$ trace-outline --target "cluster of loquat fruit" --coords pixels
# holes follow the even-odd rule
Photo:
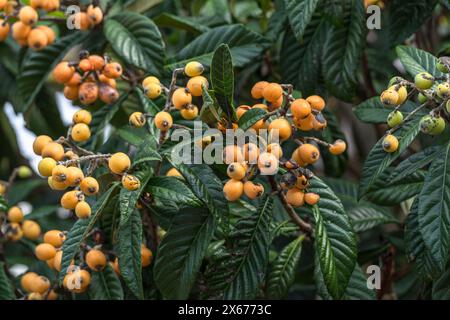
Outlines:
[[[88,51],[82,50],[79,55],[79,61],[75,61],[71,62],[67,61],[60,62],[53,70],[53,79],[57,82],[64,85],[64,96],[68,99],[73,101],[78,100],[84,105],[92,105],[99,99],[106,104],[111,104],[115,102],[119,99],[119,93],[117,87],[116,79],[122,76],[122,67],[119,63],[110,61],[109,57],[104,57],[97,55],[90,55]]]
[[[60,0],[31,0],[29,5],[22,6],[17,1],[0,0],[0,14],[3,13],[3,18],[0,18],[0,42],[5,40],[10,32],[17,43],[23,46],[27,46],[35,50],[40,50],[53,43],[56,37],[54,30],[48,26],[39,22],[40,14],[37,10],[41,10],[44,12],[52,12],[58,10],[60,6]]]
[[[445,112],[450,115],[450,86],[448,74],[450,70],[450,58],[446,57],[441,57],[436,64],[436,69],[445,75],[437,78],[427,72],[421,72],[414,76],[414,82],[407,81],[401,77],[396,76],[390,80],[388,89],[382,92],[380,99],[384,106],[395,108],[387,117],[387,124],[390,128],[387,132],[382,142],[382,146],[385,152],[391,153],[397,151],[399,144],[398,140],[392,133],[413,117],[416,113],[424,108],[428,108],[432,111],[422,117],[419,124],[422,133],[433,136],[439,135],[445,130],[446,126]],[[413,98],[415,96],[420,105],[409,113],[406,117],[400,110],[409,99]]]

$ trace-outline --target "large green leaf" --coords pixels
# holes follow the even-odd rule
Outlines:
[[[301,42],[303,34],[313,15],[318,5],[319,0],[285,0],[285,4],[286,10],[289,20],[291,27],[297,39]]]
[[[267,294],[270,299],[281,299],[287,296],[289,289],[294,282],[296,269],[300,257],[303,238],[302,236],[289,243],[280,253],[277,258],[272,264],[272,269],[268,276],[267,285]]]
[[[445,272],[444,272],[433,282],[432,291],[432,296],[433,300],[449,300],[450,298],[450,289],[449,285],[450,279],[450,267],[448,264]]]
[[[368,155],[363,167],[363,176],[360,182],[359,198],[361,197],[371,189],[377,180],[390,164],[402,154],[415,138],[419,132],[419,120],[414,118],[409,122],[405,124],[399,130],[395,131],[394,136],[396,136],[399,142],[398,150],[392,153],[385,152],[382,147],[383,137],[377,142]]]
[[[234,92],[234,73],[231,52],[227,44],[221,44],[214,52],[211,65],[211,71],[210,75],[212,86],[216,100],[220,108],[226,112],[228,121],[234,121],[236,117],[233,100]]]
[[[0,262],[0,300],[12,300],[16,299],[11,281],[9,279],[5,271],[5,266],[4,262]]]
[[[242,25],[227,25],[214,28],[202,34],[191,42],[178,53],[170,64],[165,66],[170,70],[183,66],[189,61],[194,60],[198,61],[207,66],[210,66],[214,50],[222,43],[226,43],[230,48],[233,60],[233,65],[237,67],[242,67],[258,59],[269,43],[261,35],[249,30]]]
[[[441,149],[441,152],[433,162],[432,162],[422,190],[419,196],[419,202],[418,213],[420,230],[426,246],[430,252],[436,266],[440,270],[444,270],[448,256],[450,233],[450,143]]]
[[[61,283],[66,273],[71,262],[80,250],[80,246],[94,226],[96,222],[102,214],[107,206],[108,202],[116,192],[119,185],[115,183],[98,199],[92,209],[92,214],[90,218],[84,219],[80,219],[72,226],[62,247],[62,253],[63,251],[61,266],[61,271],[59,274],[59,280]]]
[[[92,278],[91,283],[89,287],[89,294],[92,300],[123,300],[124,296],[121,284],[112,267],[108,263],[103,270],[98,272],[92,272]]]
[[[124,12],[105,20],[104,31],[106,37],[109,41],[116,52],[128,63],[136,67],[155,74],[160,74],[163,66],[165,54],[165,46],[160,31],[151,19],[143,15],[129,12]]]
[[[56,65],[65,55],[71,47],[81,42],[86,38],[87,33],[76,32],[59,39],[52,44],[39,51],[34,51],[28,55],[26,57],[22,63],[20,74],[18,78],[18,86],[19,94],[22,98],[24,102],[20,111],[26,111],[30,106],[46,81],[48,76]]]
[[[427,52],[413,47],[405,46],[397,46],[396,49],[397,54],[400,60],[408,73],[413,77],[421,72],[427,72],[435,76],[442,76],[442,73],[436,69],[437,58],[431,54]]]
[[[215,230],[215,220],[214,215],[207,210],[198,208],[191,208],[180,211],[174,218],[172,224],[162,241],[159,248],[154,269],[156,285],[166,299],[184,299],[188,298],[193,284],[195,280],[208,246]]]
[[[197,35],[207,31],[211,29],[201,24],[194,18],[189,17],[185,17],[164,12],[160,15],[154,19],[155,22],[158,26],[163,27],[177,28],[180,29],[185,30]]]
[[[328,294],[335,299],[339,299],[343,296],[356,262],[356,243],[355,234],[350,223],[350,220],[340,200],[326,184],[318,178],[314,178],[311,182],[311,187],[309,191],[320,195],[319,203],[313,207],[313,215],[316,223],[315,232],[315,252],[319,265],[315,267],[318,268],[317,273],[321,275],[327,289]]]
[[[267,115],[267,113],[264,109],[258,108],[254,108],[245,112],[240,118],[238,124],[239,128],[245,131],[252,127],[254,124],[263,118]]]
[[[358,105],[354,108],[354,112],[358,119],[364,122],[378,124],[385,124],[388,116],[393,110],[392,108],[385,107],[380,100],[379,96],[376,96],[364,101]],[[417,107],[417,105],[411,101],[407,101],[402,107],[402,112],[405,118],[410,112],[409,111]]]
[[[324,49],[324,64],[322,70],[327,86],[334,95],[345,100],[349,100],[353,97],[354,87],[357,81],[356,76],[360,58],[365,42],[365,35],[367,31],[364,6],[363,2],[358,0],[342,0],[344,7],[343,25],[337,26],[329,33]]]
[[[388,18],[389,38],[391,45],[395,45],[401,43],[423,25],[431,16],[434,8],[438,1],[436,0],[411,0],[407,1],[397,0],[389,2],[389,13]]]
[[[360,266],[356,264],[348,285],[344,295],[344,299],[355,300],[376,300],[376,294],[374,290],[368,288],[367,283],[367,278]]]

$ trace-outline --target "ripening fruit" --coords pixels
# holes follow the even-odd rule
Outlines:
[[[25,291],[29,293],[32,292],[31,287],[32,289],[32,284],[35,280],[36,277],[38,277],[38,274],[34,272],[26,272],[21,278],[20,282],[21,286]]]
[[[97,194],[99,191],[99,184],[95,178],[91,177],[87,177],[83,179],[80,184],[80,188],[83,193],[88,196],[91,196]]]
[[[0,19],[0,42],[4,41],[7,37],[9,33],[10,29],[10,24],[9,26],[8,22],[3,19]]]
[[[193,105],[188,105],[188,107],[181,109],[180,113],[183,118],[187,120],[191,120],[195,119],[198,115],[199,111],[197,106]]]
[[[267,126],[267,122],[263,119],[262,119],[258,121],[250,128],[256,131],[257,132],[262,129],[265,129]]]
[[[4,195],[6,191],[6,187],[5,184],[0,182],[0,195]]]
[[[258,167],[263,175],[271,175],[276,174],[278,170],[278,166],[279,162],[277,158],[273,154],[266,152],[262,153],[261,153],[258,159]]]
[[[396,151],[398,148],[399,143],[397,138],[394,136],[388,133],[382,142],[382,146],[385,152],[391,153]]]
[[[273,102],[270,102],[269,109],[272,111],[281,107],[283,103],[284,100],[282,95],[281,97],[280,95],[279,99]]]
[[[37,29],[42,31],[46,36],[47,40],[47,45],[48,45],[52,44],[55,41],[56,37],[55,33],[52,28],[49,27],[44,25],[40,25],[42,26],[38,26]]]
[[[99,89],[99,96],[100,100],[106,104],[112,104],[118,100],[120,95],[118,91],[114,88],[106,84],[100,84]]]
[[[303,190],[307,188],[309,184],[308,179],[303,175],[299,175],[296,180],[295,187],[301,190]]]
[[[427,96],[421,93],[418,94],[418,99],[419,103],[424,104],[428,100]]]
[[[113,173],[118,174],[120,175],[124,173],[129,169],[131,165],[131,160],[125,153],[119,152],[112,155],[108,162],[108,165],[110,169]]]
[[[61,161],[63,159],[64,155],[64,149],[62,145],[56,142],[49,142],[43,147],[42,152],[42,157],[44,158],[48,158],[46,157],[52,158],[57,161]]]
[[[303,191],[298,189],[294,187],[294,188],[289,189],[286,194],[286,199],[288,203],[294,207],[299,207],[303,206],[305,201],[304,197],[305,195]]]
[[[330,145],[328,149],[331,154],[335,155],[339,155],[346,151],[346,142],[340,139],[339,139],[334,142],[334,143]]]
[[[172,103],[175,107],[176,108],[180,110],[187,105],[191,104],[192,102],[192,95],[184,88],[179,88],[174,91],[174,92],[172,96]]]
[[[424,90],[428,89],[432,87],[434,83],[434,77],[430,74],[426,72],[422,72],[418,74],[415,77],[414,81],[417,88]]]
[[[140,188],[140,181],[137,177],[133,175],[125,174],[122,178],[122,186],[126,189],[130,191],[134,191]]]
[[[2,10],[7,6],[8,2],[8,0],[0,0],[0,10]]]
[[[319,149],[315,146],[311,144],[307,143],[305,143],[298,148],[300,159],[301,157],[302,161],[308,164],[313,164],[319,159],[320,155]]]
[[[75,271],[67,274],[64,279],[63,282],[63,286],[70,291],[77,293],[81,293],[84,292],[89,285],[91,281],[91,277],[89,272],[85,270],[77,270]]]
[[[237,180],[241,180],[245,177],[246,173],[246,169],[245,168],[241,163],[236,162],[229,164],[229,165],[227,169],[227,174],[229,178]]]
[[[447,61],[448,64],[448,57],[441,57],[436,64],[437,69],[441,72],[444,73],[449,73],[449,69],[447,67],[445,62]]]
[[[101,23],[103,19],[103,13],[100,7],[95,7],[92,5],[90,5],[87,10],[87,14],[90,21],[93,25],[97,25]]]
[[[311,106],[307,100],[303,99],[295,99],[291,104],[291,111],[294,117],[299,119],[303,119],[311,114]]]
[[[239,180],[229,179],[225,184],[223,188],[224,195],[227,200],[230,201],[235,201],[237,200],[243,195],[244,191],[244,184]]]
[[[445,129],[446,125],[446,121],[442,117],[438,116],[440,117],[436,117],[436,122],[434,128],[428,133],[431,135],[438,135],[442,133]]]
[[[245,112],[246,112],[251,109],[251,107],[247,105],[243,105],[239,106],[236,110],[236,115],[238,119],[239,120]]]
[[[60,1],[58,0],[41,0],[41,6],[45,11],[50,12],[58,10],[60,6]]]
[[[39,224],[34,221],[30,220],[25,220],[22,225],[22,229],[24,237],[30,240],[37,240],[39,237],[41,233],[41,229],[39,225]]]
[[[50,287],[50,283],[49,279],[43,276],[41,276],[37,275],[36,277],[32,278],[30,289],[31,289],[32,293],[36,294],[41,295],[48,291],[48,290]]]
[[[258,146],[254,143],[247,143],[243,146],[242,151],[243,155],[246,161],[251,164],[255,164],[256,163],[259,156],[259,150]]]
[[[192,77],[199,76],[203,73],[204,69],[203,65],[200,63],[196,61],[192,61],[188,63],[187,63],[184,69],[184,73],[189,77]]]
[[[314,124],[315,118],[313,114],[314,113],[311,113],[303,119],[295,118],[293,118],[294,123],[297,128],[303,131],[309,131],[313,129],[314,128]]]
[[[309,192],[304,195],[304,200],[307,204],[312,205],[313,205],[317,204],[320,199],[320,196],[318,194]]]
[[[78,65],[79,69],[80,69],[84,72],[94,71],[94,67],[91,63],[86,57],[85,59],[81,59]]]
[[[32,176],[32,172],[30,168],[28,166],[22,165],[17,168],[18,172],[18,177],[22,178],[22,179],[31,177]]]
[[[65,190],[69,187],[68,186],[66,183],[67,182],[60,182],[54,181],[52,177],[50,175],[47,180],[49,187],[53,190],[60,191]]]
[[[57,165],[53,168],[52,173],[52,181],[55,182],[59,182],[61,183],[66,181],[67,179],[67,167],[66,167],[62,165]]]
[[[38,165],[38,170],[41,175],[45,177],[49,177],[52,176],[52,172],[54,168],[57,164],[55,160],[51,158],[48,157],[41,160]]]
[[[325,101],[320,96],[314,95],[313,96],[309,96],[306,100],[310,105],[312,109],[313,109],[317,111],[321,111],[324,109],[325,105]]]
[[[202,96],[203,88],[204,85],[207,90],[208,88],[208,81],[205,77],[201,76],[196,76],[191,78],[190,78],[186,85],[188,89],[192,96]]]
[[[30,26],[36,23],[39,17],[38,18],[38,14],[35,9],[34,9],[30,6],[25,6],[20,9],[18,17],[21,22],[27,25],[31,25]]]
[[[76,216],[80,219],[85,219],[90,217],[91,213],[91,209],[90,205],[86,202],[84,201],[82,201],[78,203],[75,208],[75,212]]]
[[[9,240],[14,242],[20,240],[23,236],[23,231],[21,227],[18,223],[11,222],[8,226],[6,232],[6,238]]]
[[[404,86],[392,85],[394,86],[389,87],[389,90],[393,90],[397,92],[398,96],[398,98],[396,104],[397,105],[403,104],[406,101],[408,94],[406,87]]]
[[[437,118],[430,115],[425,115],[427,116],[422,117],[419,124],[420,128],[421,131],[426,134],[430,134],[436,126],[437,124]]]
[[[75,124],[82,123],[88,125],[90,124],[92,120],[92,116],[90,112],[86,110],[79,110],[74,114],[72,119]]]
[[[10,222],[17,223],[22,222],[24,216],[23,212],[20,207],[16,206],[13,206],[8,210],[7,217]]]
[[[82,142],[86,141],[90,138],[91,134],[91,132],[89,126],[83,123],[77,123],[72,127],[71,134],[71,138],[76,142]]]
[[[153,76],[149,76],[145,78],[142,83],[142,87],[145,88],[151,83],[154,83],[160,85],[160,81],[157,77]]]
[[[394,76],[394,77],[390,79],[389,84],[388,86],[390,87],[400,83],[405,80],[403,78],[398,76]]]
[[[244,183],[244,192],[247,197],[252,200],[253,200],[261,196],[264,192],[264,188],[262,184],[251,182],[253,181],[248,181]]]
[[[135,126],[133,127],[139,128],[143,127],[146,123],[146,117],[140,112],[135,112],[130,115],[129,120],[130,125]]]
[[[272,143],[267,146],[267,152],[272,154],[278,159],[280,159],[283,155],[283,151],[281,147],[278,143]]]
[[[104,68],[105,64],[105,62],[104,58],[98,55],[91,55],[88,57],[87,58],[91,65],[93,69],[93,70],[100,71]]]
[[[282,175],[280,180],[280,184],[283,189],[290,189],[296,186],[297,181],[297,177],[293,172],[289,171],[288,172]]]
[[[95,249],[91,249],[86,255],[86,262],[90,269],[94,270],[95,271],[99,271],[103,270],[106,265],[107,261],[105,254],[99,250]]]
[[[79,185],[84,178],[84,176],[83,172],[80,168],[73,166],[67,168],[67,177],[65,182],[66,186],[73,187]]]
[[[106,84],[115,89],[117,88],[117,84],[116,80],[109,78],[102,74],[100,74],[99,77],[100,82]]]
[[[59,272],[61,271],[61,269],[62,257],[63,253],[60,249],[58,252],[57,250],[55,257],[53,259],[53,268]]]
[[[61,199],[61,206],[66,209],[71,210],[75,209],[75,208],[79,202],[84,201],[84,196],[82,192],[75,190],[71,191],[69,191],[64,194]]]
[[[393,111],[388,115],[387,122],[388,126],[392,128],[393,127],[395,127],[403,123],[403,114],[399,111]]]
[[[386,90],[384,91],[383,91],[380,97],[381,102],[386,106],[394,106],[396,105],[398,100],[399,100],[399,94],[394,90]]]
[[[283,93],[283,89],[282,88],[279,84],[275,83],[271,83],[264,87],[264,88],[262,92],[263,96],[264,99],[270,102],[275,102],[281,97]]]
[[[43,238],[44,242],[50,244],[56,248],[60,248],[63,244],[66,238],[65,234],[62,231],[58,230],[50,230],[45,233]]]
[[[439,97],[443,99],[448,99],[450,96],[450,84],[447,82],[443,82],[438,85],[436,89],[436,92]]]
[[[152,251],[143,245],[141,247],[141,265],[142,267],[146,267],[150,265],[153,259],[153,256]]]
[[[69,81],[73,77],[75,73],[75,69],[74,67],[69,65],[69,62],[63,61],[58,64],[53,71],[53,77],[57,83],[63,84]]]
[[[78,99],[79,93],[79,87],[77,86],[65,86],[63,92],[64,96],[69,100],[74,101],[74,100]]]
[[[238,162],[240,163],[244,161],[244,158],[242,150],[239,146],[235,145],[228,145],[224,148],[223,153],[223,159],[225,164],[230,164],[234,162]]]
[[[80,85],[79,90],[79,99],[82,104],[86,105],[93,104],[97,99],[99,95],[99,89],[97,85],[97,84],[90,82],[85,82]]]
[[[55,247],[50,244],[46,243],[42,243],[38,245],[37,245],[35,249],[35,254],[38,259],[42,261],[46,261],[53,258],[56,254],[56,250]]]
[[[277,132],[279,137],[281,141],[287,140],[292,135],[292,131],[291,124],[284,118],[280,118],[276,119],[270,123],[268,128],[270,133],[273,134]],[[271,131],[273,130],[274,132]]]
[[[103,70],[103,74],[109,78],[117,79],[118,78],[121,76],[123,71],[122,67],[119,63],[115,62],[111,62],[111,63],[106,64]]]
[[[31,30],[31,28],[30,26],[23,23],[20,21],[16,21],[12,26],[12,34],[13,38],[17,40],[17,41],[21,40],[25,43],[27,43],[27,38]]]
[[[152,83],[148,83],[147,86],[144,87],[144,92],[147,96],[147,97],[151,99],[155,99],[159,97],[160,96],[162,92],[162,88],[160,84],[158,83],[150,82]]]
[[[170,176],[183,178],[182,174],[175,168],[171,168],[171,169],[167,171],[166,176]]]
[[[82,82],[82,78],[80,74],[77,72],[75,72],[68,82],[65,83],[66,86],[74,87],[78,87]]]
[[[263,96],[263,91],[265,87],[269,85],[269,83],[265,81],[260,81],[256,83],[255,84],[251,90],[251,96],[255,99],[261,99]]]
[[[166,131],[170,129],[171,128],[173,124],[173,120],[171,115],[167,112],[163,111],[159,111],[155,116],[154,121],[156,127],[162,131]]]

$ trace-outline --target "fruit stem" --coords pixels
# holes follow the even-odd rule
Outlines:
[[[171,106],[171,102],[172,96],[174,92],[176,87],[176,83],[177,77],[178,75],[184,72],[184,68],[177,68],[173,70],[172,77],[169,89],[167,96],[167,99],[163,111],[167,111],[169,110]]]
[[[91,155],[83,156],[77,159],[73,159],[65,161],[59,161],[58,164],[61,165],[66,166],[66,167],[74,164],[78,164],[82,162],[96,160],[102,159],[103,160],[108,158],[111,157],[111,154],[93,154],[95,155]]]

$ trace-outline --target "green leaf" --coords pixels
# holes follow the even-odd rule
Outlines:
[[[212,90],[208,91],[204,86],[202,93],[203,105],[200,112],[200,117],[202,121],[208,124],[214,124],[220,121],[221,117],[222,111],[213,97],[213,92]]]
[[[165,46],[160,31],[151,19],[143,15],[129,12],[125,12],[114,16],[106,20],[104,26],[104,34],[117,54],[123,58],[128,63],[136,67],[157,75],[160,74],[163,67],[165,55]]]
[[[76,32],[57,40],[52,44],[39,51],[33,51],[26,57],[22,63],[20,74],[17,81],[18,85],[19,94],[22,98],[24,102],[19,111],[25,112],[31,105],[44,84],[47,80],[47,78],[54,68],[56,64],[60,62],[71,47],[83,41],[86,37],[87,33]]]
[[[239,128],[245,131],[252,127],[255,123],[262,119],[267,115],[267,111],[263,109],[259,108],[254,108],[247,111],[243,114],[239,120],[238,124]]]
[[[364,122],[376,124],[385,124],[387,120],[388,115],[392,112],[392,108],[385,107],[381,102],[379,96],[375,96],[361,103],[354,108],[354,113],[358,119]],[[402,112],[405,118],[410,112],[408,111],[414,109],[418,106],[411,101],[407,101],[402,107]]]
[[[61,266],[61,271],[59,274],[59,282],[61,283],[71,262],[80,250],[80,246],[94,226],[99,217],[101,216],[108,203],[109,199],[115,194],[118,184],[114,184],[98,199],[92,209],[92,214],[90,218],[86,219],[80,219],[72,226],[62,247],[63,252]]]
[[[450,298],[450,290],[449,286],[450,278],[450,267],[448,264],[447,267],[445,271],[433,282],[432,289],[432,299],[435,300],[449,300]]]
[[[301,42],[303,34],[313,15],[318,5],[319,0],[285,0],[285,5],[291,27],[297,39]]]
[[[372,290],[367,287],[367,278],[360,266],[356,264],[347,287],[344,295],[344,299],[353,300],[376,300],[376,294],[374,290]]]
[[[421,72],[427,72],[435,76],[442,76],[443,74],[436,69],[437,58],[431,54],[425,51],[416,48],[404,46],[397,46],[396,49],[397,54],[400,60],[408,73],[413,77]]]
[[[397,0],[389,3],[388,27],[389,31],[388,34],[391,45],[395,45],[402,42],[417,30],[429,19],[433,12],[433,10],[438,1],[436,0],[411,0],[406,2]]]
[[[0,262],[0,300],[15,300],[16,298],[12,284],[7,275],[5,271],[5,266],[4,262]]]
[[[273,263],[271,272],[269,273],[267,283],[267,291],[269,299],[281,299],[287,296],[289,289],[293,283],[295,278],[295,273],[298,262],[300,258],[303,238],[303,235],[290,243],[284,248]]]
[[[339,299],[343,296],[356,262],[356,243],[355,234],[353,230],[348,217],[340,200],[326,184],[318,178],[314,178],[311,182],[311,187],[308,191],[320,194],[320,200],[318,205],[313,206],[313,215],[316,223],[315,232],[315,252],[319,263],[317,273],[321,275],[327,289],[328,294],[335,299]]]
[[[234,121],[236,117],[233,100],[234,92],[234,76],[231,52],[227,44],[221,44],[214,52],[211,65],[211,70],[210,75],[212,86],[216,100],[220,108],[226,112],[228,121]]]
[[[187,299],[195,280],[205,254],[214,232],[215,228],[215,221],[214,216],[207,210],[199,208],[189,208],[181,211],[174,217],[172,224],[167,233],[161,242],[158,252],[154,269],[155,275],[155,281],[158,288],[166,299]]]
[[[47,184],[45,180],[39,179],[31,179],[27,180],[21,180],[15,181],[11,188],[10,192],[8,194],[8,202],[10,206],[14,205],[21,201],[24,201],[36,188],[44,186]]]
[[[161,155],[158,152],[155,147],[154,147],[147,141],[143,141],[137,148],[136,154],[133,160],[132,168],[133,166],[133,168],[138,166],[144,163],[146,163],[154,161],[161,161],[162,159]]]
[[[185,17],[164,12],[153,20],[158,26],[162,27],[166,27],[182,29],[197,35],[210,30],[208,27],[201,24],[194,18],[189,17]]]
[[[178,53],[173,60],[174,61],[165,67],[170,71],[178,67],[182,67],[189,61],[195,60],[200,62],[206,66],[210,66],[215,49],[222,43],[226,43],[230,48],[233,60],[234,67],[242,67],[254,61],[260,57],[265,49],[268,45],[268,41],[259,34],[251,31],[242,25],[238,24],[236,25],[229,25],[213,28],[193,40]]]
[[[360,58],[365,42],[365,35],[367,31],[364,6],[363,2],[358,0],[343,0],[344,10],[343,22],[342,26],[335,26],[331,33],[329,33],[324,49],[323,74],[327,86],[334,95],[347,101],[351,99],[353,95],[355,85],[357,81],[356,76]]]
[[[419,132],[419,123],[418,119],[411,119],[410,122],[404,124],[403,127],[396,131],[393,135],[397,137],[399,144],[398,150],[392,153],[388,153],[383,150],[382,145],[383,137],[377,142],[368,155],[363,167],[363,176],[360,182],[359,198],[361,197],[369,191],[370,191],[374,184],[377,180],[390,164],[402,154],[415,138]]]
[[[427,176],[426,175],[424,186],[419,196],[419,205],[418,210],[420,230],[427,248],[428,248],[435,264],[439,270],[444,270],[448,256],[450,233],[450,143],[443,148],[438,156],[432,163]]]
[[[91,283],[89,289],[89,294],[92,300],[123,300],[124,296],[121,284],[112,267],[107,263],[103,271],[95,272],[91,272],[92,278]]]

